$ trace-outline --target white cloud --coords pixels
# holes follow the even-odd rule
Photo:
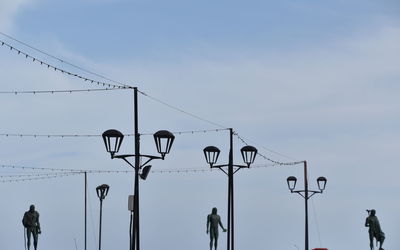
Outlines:
[[[5,32],[9,31],[12,28],[15,15],[24,7],[29,4],[30,4],[37,0],[1,0],[0,3],[0,29]]]

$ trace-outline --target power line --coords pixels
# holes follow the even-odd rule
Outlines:
[[[24,138],[22,137],[43,138],[67,138],[96,137],[100,137],[103,135],[101,134],[34,134],[12,133],[0,133],[0,136],[7,137],[17,137]],[[197,130],[175,131],[171,132],[175,135],[195,134],[204,133],[214,132],[218,132],[226,130],[227,129],[214,129],[210,130]],[[143,133],[139,135],[146,136],[151,136],[155,133]],[[131,137],[135,135],[131,133],[127,134],[124,134],[124,136],[129,137]]]
[[[296,160],[294,158],[278,152],[271,149],[265,147],[259,144],[256,145],[259,146],[266,150],[270,152],[281,156],[292,160]],[[246,141],[250,141],[249,140],[244,138],[237,133],[234,134],[245,144],[248,145]]]
[[[114,80],[97,73],[90,71],[81,67],[71,63],[65,60],[58,57],[52,55],[42,50],[36,48],[11,36],[0,31],[0,34],[8,38],[25,46],[40,53],[45,55],[58,61],[62,63],[66,64],[82,71],[96,76],[108,81],[110,81],[123,86],[130,87],[130,86],[120,82]]]
[[[146,97],[150,99],[168,107],[174,110],[182,113],[197,119],[202,121],[213,125],[224,129],[227,129],[228,127],[214,122],[191,113],[167,103],[157,98],[151,96],[144,92],[140,91],[137,91]]]
[[[50,179],[63,177],[75,175],[82,174],[80,173],[67,173],[63,174],[50,176],[39,177],[27,178],[16,179],[8,180],[0,180],[0,183],[4,183],[19,182],[31,181],[38,180]]]
[[[44,170],[49,171],[53,171],[70,172],[78,172],[81,170],[74,169],[58,168],[60,169],[54,168],[36,167],[28,167],[24,166],[10,165],[0,164],[0,168],[9,169],[14,169],[29,170],[33,170],[37,171],[37,170],[42,171]]]
[[[171,133],[175,135],[193,134],[202,133],[214,132],[218,132],[228,130],[228,129],[223,128],[225,129],[217,129],[201,130],[195,130],[179,131],[172,131]],[[144,136],[153,135],[152,133],[151,133],[143,133],[139,135],[146,135]]]
[[[257,152],[257,154],[266,160],[267,160],[275,164],[280,165],[294,165],[301,164],[304,162],[302,161],[286,162],[282,162],[274,160],[264,155],[259,152]],[[234,132],[234,134],[243,144],[248,145],[250,145],[236,132]],[[276,153],[283,156],[282,154],[275,152]]]
[[[64,172],[47,172],[49,173],[44,173],[26,174],[4,174],[0,175],[0,179],[5,179],[9,178],[10,179],[14,178],[29,177],[47,176],[62,175],[66,173]]]
[[[321,239],[320,231],[317,215],[315,207],[313,198],[315,197],[313,197],[311,198],[312,204],[314,217],[316,225],[317,233],[320,246],[321,248],[323,245]]]
[[[17,174],[9,173],[1,175],[0,174],[0,178],[31,177],[61,175],[73,173],[74,174],[81,174],[85,173],[90,174],[124,174],[133,173],[133,170],[95,170],[75,169],[57,168],[35,167],[31,167],[12,165],[0,165],[0,168],[13,169],[19,169],[23,171],[27,170],[40,171],[47,171],[41,173],[23,174],[15,173]],[[192,173],[205,172],[211,172],[217,170],[212,168],[180,168],[182,169],[175,168],[171,168],[172,169],[151,170],[152,173],[187,173],[194,172]],[[281,166],[281,164],[260,164],[250,167],[253,168],[267,168],[277,166]]]
[[[70,138],[95,137],[100,137],[103,135],[99,134],[27,134],[7,133],[2,133],[0,136],[7,137],[18,137],[23,138],[23,137],[42,138]],[[123,136],[127,136],[129,137],[134,135],[132,134],[126,134]]]
[[[122,90],[125,88],[102,88],[100,89],[81,89],[61,90],[40,90],[20,91],[0,91],[0,94],[15,94],[13,95],[22,94],[51,94],[64,93],[68,93],[87,92],[92,92],[107,91],[118,90]]]
[[[124,89],[128,88],[130,89],[134,87],[113,80],[93,72],[84,69],[78,66],[72,64],[50,54],[36,48],[30,45],[12,37],[2,32],[0,32],[3,35],[38,52],[39,52],[59,61],[59,62],[64,63],[79,69],[86,72],[118,84],[111,84],[94,80],[62,69],[49,64],[34,57],[24,52],[1,40],[0,41],[2,46],[6,45],[10,50],[14,50],[23,55],[28,59],[32,59],[33,62],[37,61],[41,64],[53,69],[56,71],[76,77],[86,81],[100,85],[107,86],[111,88],[120,88]],[[227,130],[227,127],[204,118],[176,107],[150,95],[142,91],[138,92],[152,100],[164,105],[172,109],[197,119],[219,127]],[[286,163],[275,161],[259,153],[259,155],[265,159],[278,164],[287,165],[298,164],[301,162],[296,162]],[[56,91],[22,91],[20,93],[53,93]],[[82,135],[84,136],[76,135],[55,135],[58,137],[90,137],[90,135]],[[262,146],[264,149],[287,158],[292,158],[267,148]],[[236,134],[241,141],[247,145],[243,138]],[[19,92],[0,92],[1,93],[11,93],[15,94]],[[58,91],[61,92],[68,92],[72,93],[72,91]],[[55,137],[55,136],[51,135],[47,135],[47,137]],[[38,137],[39,136],[33,135],[28,136]],[[43,137],[40,134],[39,137]]]
[[[16,51],[18,55],[23,55],[27,59],[31,59],[33,63],[34,62],[40,63],[40,65],[45,66],[49,69],[53,69],[54,71],[69,75],[80,79],[86,82],[91,82],[89,83],[105,86],[112,88],[132,89],[134,87],[124,84],[112,84],[95,80],[87,77],[82,76],[82,75],[68,71],[52,65],[51,64],[37,58],[19,49],[18,49],[11,45],[1,40],[0,41],[1,46],[5,46],[9,48],[12,51]]]

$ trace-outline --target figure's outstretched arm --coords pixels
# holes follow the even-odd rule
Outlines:
[[[219,220],[219,224],[220,226],[223,230],[225,233],[227,231],[224,227],[221,221],[222,220]]]

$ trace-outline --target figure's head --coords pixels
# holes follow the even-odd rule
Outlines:
[[[375,208],[374,210],[373,208],[370,212],[371,217],[372,216],[375,216],[376,212]]]
[[[217,208],[215,206],[212,210],[212,214],[217,214]]]
[[[35,206],[34,205],[30,205],[30,210],[28,211],[34,212],[35,210]]]

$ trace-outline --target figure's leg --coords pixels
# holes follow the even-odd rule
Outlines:
[[[371,233],[369,234],[370,244],[370,249],[373,250],[373,234]]]
[[[385,239],[384,235],[382,238],[381,236],[379,243],[380,241],[380,250],[383,250],[382,246]]]
[[[210,240],[209,247],[210,245],[210,250],[212,250],[213,240],[213,232],[211,229],[209,233],[210,235]]]
[[[34,249],[37,250],[38,240],[38,235],[37,231],[34,231],[33,233],[34,245]]]
[[[215,245],[215,250],[217,250],[218,238],[218,232],[216,232],[215,235],[215,240],[214,247]]]
[[[28,227],[26,230],[27,236],[27,249],[29,250],[30,248],[31,233],[31,231]]]

